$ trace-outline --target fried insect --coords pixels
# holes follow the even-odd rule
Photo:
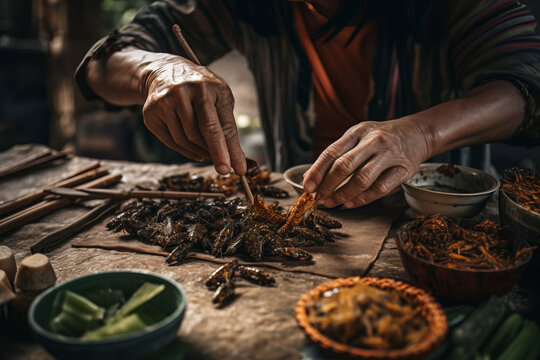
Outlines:
[[[169,255],[167,256],[166,261],[167,264],[180,264],[183,262],[187,255],[189,251],[193,246],[193,244],[188,242],[183,242],[173,249]]]
[[[273,224],[277,224],[282,223],[287,219],[279,213],[278,210],[274,209],[269,206],[263,201],[261,196],[257,194],[254,198],[253,210],[258,217],[263,219]]]
[[[277,248],[273,249],[275,255],[285,257],[293,260],[300,261],[309,261],[313,258],[311,254],[310,254],[306,251],[300,248],[292,247],[284,247],[280,248]]]
[[[244,255],[255,261],[262,261],[265,256],[282,257],[293,260],[306,261],[312,258],[304,248],[309,246],[322,245],[328,241],[334,241],[334,234],[321,223],[337,228],[333,220],[322,216],[314,216],[311,212],[316,203],[315,199],[307,194],[300,197],[290,209],[287,218],[283,215],[286,211],[276,202],[267,205],[258,194],[254,207],[245,206],[240,199],[227,200],[219,199],[208,201],[203,199],[171,201],[143,201],[130,203],[114,218],[107,225],[110,230],[117,232],[122,231],[136,236],[142,241],[160,246],[171,253],[166,262],[172,264],[182,263],[190,251],[210,253],[217,257],[225,255]]]
[[[245,244],[248,254],[252,260],[257,261],[261,261],[263,256],[264,239],[259,232],[254,230],[249,232],[246,236],[244,240]]]
[[[255,193],[274,198],[288,198],[290,194],[286,191],[278,187],[269,185],[264,185],[252,184],[254,185],[250,185],[251,190]]]
[[[469,269],[497,269],[506,268],[526,260],[532,255],[532,248],[515,249],[509,239],[504,236],[504,232],[500,229],[491,220],[485,220],[480,223],[471,225],[459,224],[454,220],[436,215],[432,216],[421,216],[404,226],[400,231],[402,235],[402,246],[408,252],[419,257],[454,268]]]
[[[297,225],[303,220],[304,216],[308,216],[309,214],[318,203],[318,198],[310,193],[305,192],[296,200],[287,213],[285,222],[282,226],[278,231],[278,233],[282,233],[289,232],[293,227]]]
[[[213,255],[217,256],[221,256],[222,254],[223,248],[226,243],[232,238],[233,234],[233,229],[234,225],[232,222],[227,224],[221,229],[212,246],[213,254]]]
[[[228,197],[241,190],[241,184],[240,177],[234,174],[224,175],[218,175],[214,177],[204,177],[188,173],[179,174],[165,177],[160,180],[161,188],[178,191],[205,192],[225,193]],[[285,198],[289,197],[289,193],[283,189],[270,185],[271,176],[271,172],[267,171],[262,171],[254,160],[247,159],[248,168],[246,174],[252,192],[275,198]]]
[[[221,307],[225,305],[231,301],[236,295],[234,290],[235,288],[233,281],[227,281],[220,284],[216,290],[212,298],[213,303],[214,303]]]
[[[235,286],[234,284],[237,274],[242,278],[252,283],[262,286],[271,286],[275,283],[275,279],[268,273],[256,268],[248,266],[238,265],[238,261],[234,260],[221,266],[216,270],[212,274],[205,283],[206,287],[212,290],[216,290],[213,296],[212,301],[220,307],[229,302],[235,297]]]
[[[209,289],[216,289],[219,285],[228,281],[231,281],[233,277],[238,266],[238,260],[233,261],[223,265],[213,272],[211,276],[207,280],[205,284]]]
[[[312,218],[315,223],[319,225],[321,225],[329,229],[337,229],[342,228],[342,224],[340,222],[322,214],[313,212],[308,218]]]
[[[238,266],[238,275],[247,280],[255,284],[263,286],[271,286],[276,282],[272,275],[259,269],[253,267],[243,266]]]

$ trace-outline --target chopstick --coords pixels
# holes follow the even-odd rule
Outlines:
[[[30,158],[30,160],[26,160],[21,163],[17,164],[6,169],[0,172],[0,178],[17,173],[18,172],[41,165],[48,162],[65,157],[72,152],[66,151],[60,151],[55,153],[37,157],[38,158]]]
[[[28,223],[74,202],[74,199],[68,198],[59,198],[61,199],[50,200],[46,200],[36,204],[24,210],[18,212],[0,221],[0,234],[2,234],[17,227]],[[103,177],[99,178],[77,187],[77,189],[81,189],[95,187],[106,187],[118,183],[123,176],[120,174],[110,174]]]
[[[202,65],[199,60],[189,45],[187,41],[184,37],[178,24],[173,24],[173,31],[178,41],[184,50],[193,62],[198,65]],[[251,206],[255,205],[254,204],[254,198],[246,178],[244,174],[240,176],[243,188]]]
[[[31,253],[42,253],[44,254],[54,249],[62,244],[66,239],[82,230],[86,227],[94,223],[118,207],[119,203],[115,200],[108,200],[77,219],[72,223],[57,230],[43,237],[36,243],[30,247]]]
[[[80,169],[64,178],[51,183],[28,193],[7,201],[1,204],[0,205],[0,215],[6,214],[22,207],[27,206],[42,199],[48,195],[45,191],[46,189],[54,187],[69,187],[78,185],[90,180],[100,177],[108,173],[108,170],[104,168],[99,168],[100,162],[96,161]]]

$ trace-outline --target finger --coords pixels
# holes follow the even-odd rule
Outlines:
[[[325,177],[327,173],[336,160],[348,151],[352,149],[357,143],[356,139],[351,132],[346,132],[341,138],[332,144],[322,152],[315,162],[305,174],[303,181],[303,187],[308,192],[313,192],[318,189],[319,186]]]
[[[210,158],[208,151],[204,148],[192,142],[188,137],[183,127],[184,123],[182,120],[189,116],[193,116],[193,113],[189,114],[181,113],[180,114],[176,112],[174,114],[170,114],[164,122],[168,129],[169,133],[176,144],[181,147],[189,149],[194,153],[198,154],[202,158]],[[196,132],[199,132],[198,128]]]
[[[216,107],[227,146],[229,152],[231,164],[236,174],[243,175],[247,172],[247,166],[245,156],[239,142],[238,134],[236,124],[233,113],[234,103],[234,99],[229,89],[228,92],[218,95],[218,100],[216,103]]]
[[[147,121],[145,117],[145,124],[150,131],[162,142],[168,147],[196,161],[201,161],[204,157],[197,153],[189,149],[177,144],[169,133],[168,127],[161,120]]]
[[[193,106],[190,101],[188,96],[179,96],[175,98],[175,110],[176,116],[180,119],[181,125],[183,129],[184,136],[187,140],[195,145],[200,149],[204,149],[204,151],[208,154],[206,143],[200,131],[194,111]]]
[[[196,111],[196,117],[200,131],[205,141],[207,148],[214,163],[214,167],[218,173],[225,175],[230,172],[230,158],[222,128],[217,113],[214,103],[216,101],[211,101],[207,98],[203,97],[200,99],[196,100],[193,104]]]
[[[384,171],[395,166],[400,165],[398,158],[394,156],[389,157],[382,154],[376,154],[369,159],[362,167],[360,167],[347,183],[329,196],[324,205],[333,206],[343,204],[371,187]],[[329,177],[330,173],[326,176]]]
[[[384,172],[369,189],[361,193],[350,201],[345,202],[345,207],[352,208],[362,206],[374,201],[388,194],[398,186],[409,178],[410,174],[404,167],[396,166]]]

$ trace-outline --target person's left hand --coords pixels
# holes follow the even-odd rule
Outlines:
[[[341,138],[329,146],[318,158],[314,164],[304,175],[303,186],[307,192],[317,192],[326,207],[333,207],[343,204],[349,208],[362,206],[384,196],[412,176],[422,162],[428,159],[430,153],[427,138],[412,118],[404,118],[395,120],[380,122],[363,122],[350,128]],[[337,190],[335,189],[352,174],[350,181]]]

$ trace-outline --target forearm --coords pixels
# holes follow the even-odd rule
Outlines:
[[[95,93],[108,102],[119,106],[142,105],[145,103],[148,93],[149,84],[164,61],[170,61],[174,58],[186,60],[178,56],[162,53],[155,53],[130,47],[114,53],[106,59],[95,60],[91,60],[88,65],[86,72],[87,80],[89,85]]]
[[[505,81],[495,81],[480,86],[470,91],[462,98],[441,104],[406,118],[416,124],[425,135],[429,158],[453,149],[463,146],[504,140],[512,135],[520,125],[525,116],[525,103],[518,89],[510,83]]]

